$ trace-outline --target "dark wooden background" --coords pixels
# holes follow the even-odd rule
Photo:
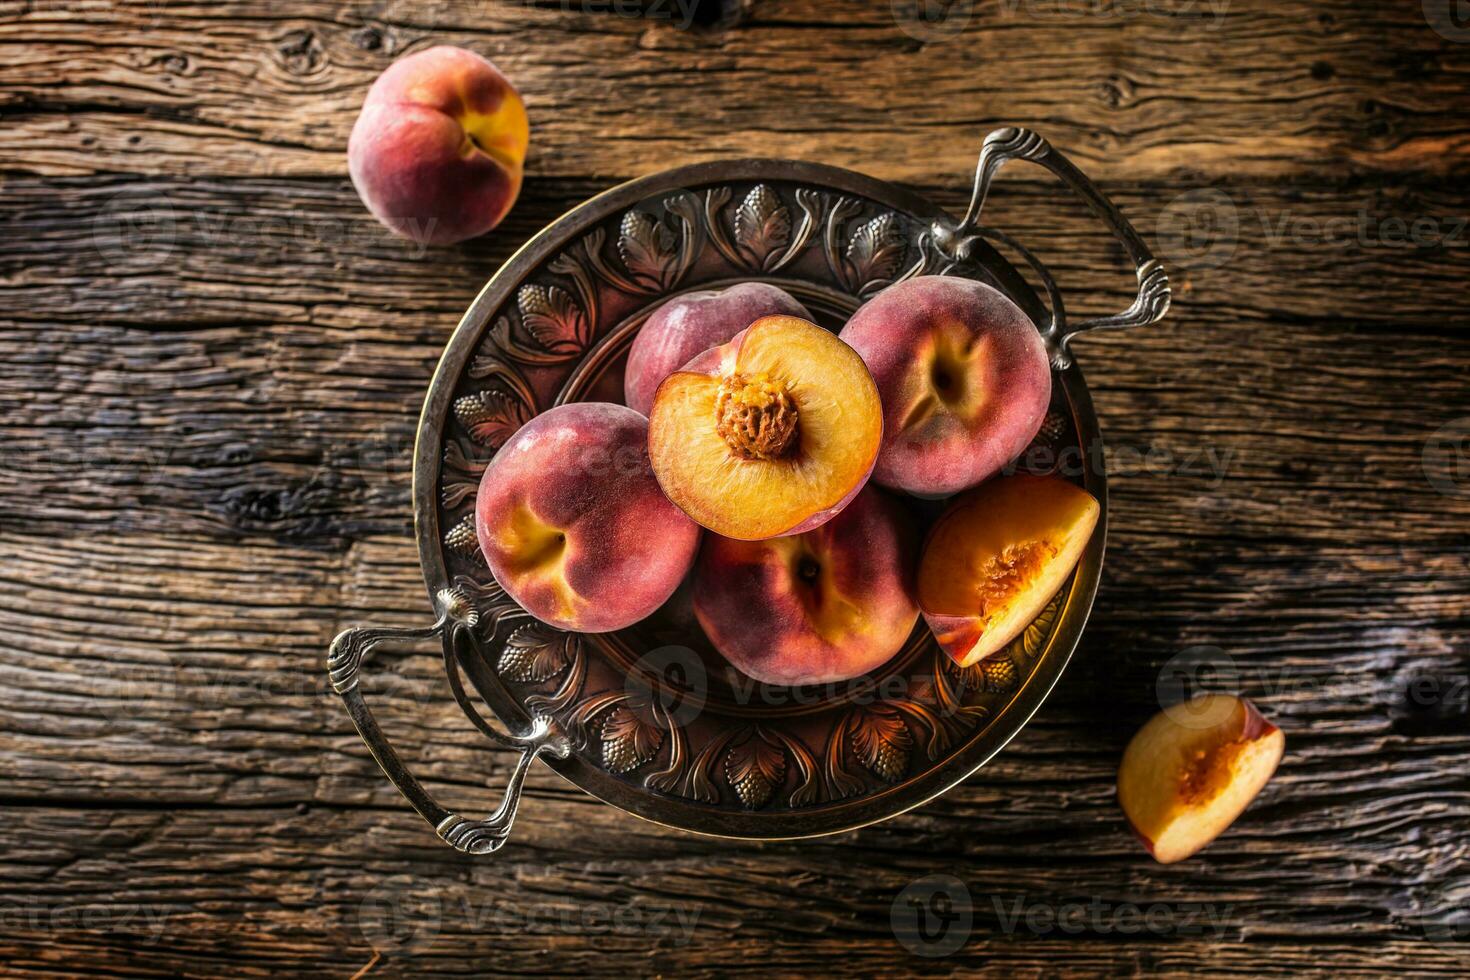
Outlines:
[[[924,6],[921,0],[704,2],[687,31],[628,0],[371,0],[0,0],[0,973],[230,976],[375,975],[899,973],[1463,975],[1470,969],[1470,597],[1470,186],[1470,31],[1429,22],[1439,0],[989,0]],[[420,400],[441,346],[476,291],[518,244],[563,210],[618,181],[695,160],[760,154],[832,162],[903,183],[959,208],[983,133],[1009,122],[1038,128],[1100,181],[1171,264],[1176,304],[1166,323],[1078,344],[1114,457],[1112,530],[1102,592],[1077,659],[1043,710],[992,765],[936,803],[865,831],[811,842],[756,845],[693,838],[615,812],[537,768],[510,846],[473,860],[444,848],[380,775],[324,681],[325,647],[345,624],[424,622],[427,608],[410,533],[409,456]],[[533,123],[523,198],[499,231],[464,248],[423,251],[378,229],[346,180],[344,145],[367,86],[396,56],[444,41],[488,54],[520,85]],[[1200,645],[1232,658],[1241,686],[1288,732],[1280,773],[1238,825],[1199,857],[1168,869],[1150,863],[1113,803],[1115,767],[1128,736],[1156,708],[1160,668]],[[479,810],[504,779],[508,758],[483,746],[446,694],[433,656],[386,658],[371,683],[381,719],[405,754],[450,804]],[[1003,176],[988,217],[1040,251],[1082,311],[1116,308],[1131,290],[1120,252],[1043,174],[1015,165]],[[921,960],[894,939],[890,911],[902,888],[936,871],[963,879],[976,909],[970,940],[953,956]]]

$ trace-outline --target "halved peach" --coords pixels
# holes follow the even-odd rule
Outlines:
[[[1284,752],[1284,734],[1243,697],[1204,694],[1156,715],[1130,740],[1118,772],[1118,800],[1132,827],[1156,860],[1166,865],[1187,858],[1208,844],[1233,823],[1271,778]]]
[[[935,524],[927,541],[918,576],[918,600],[924,616],[941,647],[962,666],[968,666],[1001,650],[1031,623],[1060,588],[1080,558],[1096,525],[1100,511],[1097,501],[1085,491],[1060,478],[1019,474],[994,479],[957,499]]]
[[[725,345],[706,351],[659,385],[650,416],[650,460],[659,483],[668,497],[696,522],[723,536],[740,540],[757,540],[809,531],[835,516],[865,484],[875,464],[882,438],[882,409],[876,387],[861,357],[832,333],[798,317],[778,316],[760,318]]]

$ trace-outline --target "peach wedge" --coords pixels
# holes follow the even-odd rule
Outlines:
[[[667,496],[695,521],[722,536],[742,540],[757,540],[809,531],[835,516],[860,491],[875,465],[882,435],[882,410],[876,386],[859,356],[832,333],[796,316],[760,318],[726,344],[705,352],[660,383],[651,412],[649,451],[654,473]]]
[[[1280,729],[1266,720],[1249,700],[1227,695],[1202,695],[1157,714],[1129,741],[1118,772],[1118,800],[1132,827],[1156,860],[1165,865],[1183,860],[1206,846],[1234,822],[1271,778],[1284,752],[1284,736]]]
[[[1061,478],[1019,474],[994,479],[957,499],[932,527],[918,572],[918,599],[924,616],[941,647],[962,666],[969,666],[1001,650],[1032,622],[1062,585],[1080,558],[1097,523],[1100,509],[1093,496]]]

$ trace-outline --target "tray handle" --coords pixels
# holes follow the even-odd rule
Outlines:
[[[380,643],[447,637],[445,655],[452,680],[457,679],[452,651],[479,622],[479,613],[464,591],[447,587],[435,595],[440,618],[431,626],[411,628],[355,627],[342,631],[332,642],[327,661],[332,687],[342,699],[357,730],[380,767],[416,811],[434,827],[439,837],[456,849],[469,854],[484,854],[496,851],[505,843],[517,813],[523,782],[531,762],[543,751],[564,759],[571,753],[570,741],[552,719],[537,716],[525,735],[505,734],[484,723],[476,725],[497,744],[521,751],[500,804],[490,817],[475,820],[442,807],[408,769],[375,720],[358,684],[367,655]]]
[[[1016,249],[1042,279],[1048,295],[1052,320],[1043,333],[1055,368],[1064,369],[1073,363],[1069,347],[1073,337],[1090,330],[1142,326],[1158,322],[1168,311],[1172,295],[1166,271],[1125,216],[1084,173],[1040,135],[1023,127],[1007,127],[990,132],[984,142],[977,166],[971,200],[963,219],[954,227],[940,222],[932,229],[936,246],[959,262],[967,261],[972,242],[983,237],[1000,241]],[[1048,169],[1088,205],[1117,238],[1135,266],[1138,291],[1132,304],[1120,313],[1068,324],[1060,292],[1050,274],[1035,256],[1004,233],[980,226],[979,219],[993,179],[1003,165],[1013,159],[1024,159]]]

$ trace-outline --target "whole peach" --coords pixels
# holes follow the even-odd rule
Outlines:
[[[726,343],[756,320],[766,316],[787,315],[810,319],[811,315],[802,304],[785,291],[768,283],[748,282],[717,290],[700,290],[678,296],[661,305],[643,325],[631,347],[625,373],[625,400],[627,405],[645,414],[650,411],[658,384],[702,352]]]
[[[928,276],[907,280],[885,289],[856,312],[839,335],[862,356],[877,383],[884,406],[884,440],[873,476],[881,484],[926,497],[947,496],[986,480],[1022,452],[1037,433],[1045,417],[1051,394],[1051,371],[1045,345],[1035,325],[1018,306],[989,285],[958,277]]]
[[[372,85],[349,141],[349,168],[356,190],[374,215],[396,233],[424,244],[449,244],[477,236],[495,228],[518,198],[530,131],[524,105],[514,87],[490,61],[461,47],[439,46],[405,57],[388,68]]]
[[[479,545],[497,582],[531,615],[555,627],[583,632],[605,632],[629,626],[652,613],[667,600],[692,567],[701,530],[662,494],[651,470],[647,450],[647,418],[623,406],[606,403],[574,403],[553,408],[529,421],[501,448],[484,472],[475,506]]]
[[[910,635],[918,616],[912,581],[915,546],[913,526],[898,503],[870,486],[862,490],[840,514],[815,530],[792,536],[750,542],[709,535],[697,561],[694,594],[695,615],[713,644],[733,666],[757,681],[784,685],[830,683],[866,674],[891,658]]]

